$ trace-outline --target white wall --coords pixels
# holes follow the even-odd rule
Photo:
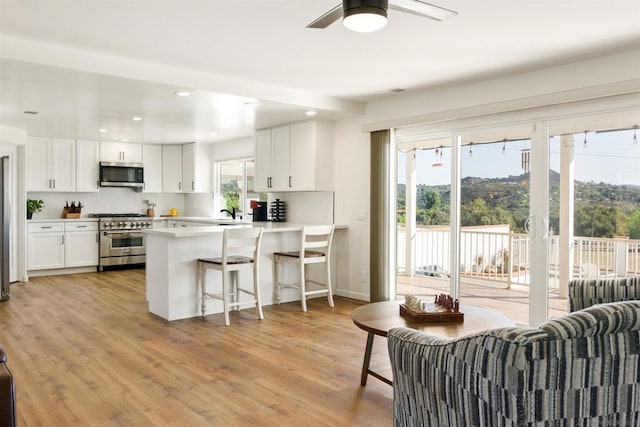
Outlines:
[[[365,124],[367,131],[431,122],[437,122],[509,111],[513,111],[560,104],[588,99],[604,98],[613,95],[636,93],[640,90],[640,48],[590,59],[544,68],[538,70],[504,77],[405,94],[394,98],[367,104]]]
[[[335,126],[335,223],[348,225],[347,235],[348,275],[348,281],[339,284],[337,294],[342,296],[369,301],[369,236],[370,196],[369,192],[370,184],[370,145],[369,134],[362,132],[363,117],[358,117],[336,121]]]
[[[254,156],[254,141],[253,137],[239,139],[226,141],[212,144],[212,158],[214,162],[217,161],[245,158]]]

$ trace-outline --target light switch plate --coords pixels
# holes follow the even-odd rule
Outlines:
[[[356,214],[356,219],[359,220],[366,220],[367,218],[367,211],[363,209],[362,210],[358,210]]]

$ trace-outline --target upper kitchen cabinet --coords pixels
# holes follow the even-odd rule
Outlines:
[[[116,142],[100,142],[100,161],[109,162],[142,163],[143,159],[142,144],[136,144]]]
[[[288,191],[330,191],[334,189],[333,178],[334,134],[332,122],[320,120],[296,123],[271,129],[259,130],[255,136],[255,162],[256,190],[269,192]]]
[[[290,126],[286,125],[270,129],[267,129],[256,132],[255,141],[255,183],[256,191],[261,191],[265,192],[274,191],[288,191],[290,180],[289,166],[290,148]]]
[[[211,191],[211,148],[210,144],[192,143],[182,146],[182,172],[183,192],[188,193],[205,193]]]
[[[296,191],[334,191],[334,126],[332,121],[318,120],[316,121],[304,122],[291,124],[289,168],[290,174],[290,189]]]
[[[146,144],[142,146],[143,151],[144,181],[143,192],[154,193],[162,193],[162,146],[158,145],[150,145]]]
[[[63,191],[67,192],[76,191],[76,141],[72,140],[40,137],[29,137],[26,147],[26,169],[27,181],[26,185],[27,191]]]
[[[77,158],[76,166],[77,190],[79,192],[99,192],[99,141],[92,141],[78,140],[76,148]]]
[[[178,145],[162,145],[162,191],[168,193],[182,193],[182,146]]]

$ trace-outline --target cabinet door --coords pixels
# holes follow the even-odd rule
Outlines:
[[[162,148],[162,186],[163,192],[176,193],[182,192],[182,146],[164,145]]]
[[[196,168],[196,163],[195,143],[193,144],[187,144],[182,146],[182,178],[183,186],[182,190],[186,193],[191,193],[195,192]]]
[[[162,193],[162,147],[158,145],[143,145],[143,155],[144,173],[144,183],[143,192],[152,193]]]
[[[138,144],[123,143],[117,142],[102,142],[100,145],[100,161],[115,162],[142,163],[142,145]]]
[[[49,233],[28,233],[28,270],[35,270],[61,268],[65,267],[64,258],[64,232],[53,232]]]
[[[291,189],[299,191],[301,190],[310,191],[315,189],[316,159],[316,129],[315,122],[304,122],[291,125],[290,160]]]
[[[76,140],[60,139],[53,138],[51,142],[51,167],[54,191],[69,192],[76,192]]]
[[[33,137],[29,137],[27,142],[25,151],[26,155],[26,191],[52,191],[52,181],[50,169],[51,147],[51,142],[50,138]]]
[[[286,125],[271,130],[271,161],[272,169],[271,191],[285,191],[289,189],[289,179],[290,175],[289,170],[290,130],[290,126]]]
[[[76,148],[77,169],[77,192],[95,192],[99,191],[99,141],[90,141],[78,140]]]
[[[98,231],[94,230],[92,231],[77,231],[65,233],[65,267],[93,266],[97,266],[99,254]]]
[[[258,131],[254,135],[255,159],[255,192],[265,192],[270,191],[271,163],[271,132],[268,128],[264,130]]]
[[[183,145],[183,192],[207,193],[211,191],[211,183],[212,179],[211,170],[211,144],[195,143]]]

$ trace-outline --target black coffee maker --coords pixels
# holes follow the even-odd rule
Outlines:
[[[267,221],[267,202],[254,202],[256,201],[252,202],[252,217],[254,222],[262,221]]]

